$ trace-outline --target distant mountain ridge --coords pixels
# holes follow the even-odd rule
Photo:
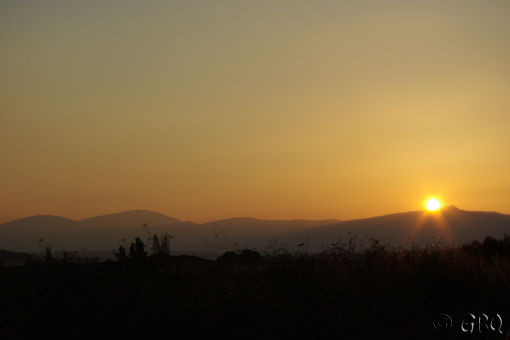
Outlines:
[[[90,227],[94,227],[98,228],[103,227],[117,227],[140,226],[146,223],[155,224],[155,225],[164,224],[170,225],[174,224],[183,223],[179,220],[160,213],[147,210],[132,210],[128,211],[88,218],[77,221],[80,224]]]
[[[175,218],[160,213],[147,210],[131,210],[123,212],[93,217],[77,221],[57,216],[41,215],[24,218],[0,225],[0,249],[20,251],[40,251],[41,245],[38,240],[42,237],[44,246],[50,245],[55,249],[81,249],[85,248],[92,250],[117,249],[121,244],[130,242],[136,237],[140,237],[145,240],[151,234],[167,232],[176,238],[172,242],[172,249],[180,251],[206,252],[217,251],[221,252],[227,246],[236,242],[242,245],[247,244],[254,239],[268,237],[272,238],[287,233],[292,230],[300,230],[322,225],[338,222],[338,220],[310,221],[304,220],[294,220],[290,221],[282,220],[273,221],[250,218],[234,218],[198,224],[191,222],[183,222]],[[147,224],[146,229],[142,226]]]
[[[172,251],[191,252],[222,252],[228,250],[235,242],[240,247],[264,249],[272,242],[285,243],[292,249],[305,242],[309,251],[320,251],[323,245],[334,243],[340,239],[347,240],[349,233],[358,235],[359,238],[374,237],[385,243],[391,240],[391,246],[408,246],[411,239],[420,242],[430,241],[441,236],[444,242],[482,240],[488,235],[500,238],[505,233],[510,233],[510,215],[493,212],[464,211],[450,205],[436,212],[422,211],[403,212],[363,219],[342,221],[336,220],[262,220],[249,217],[233,218],[199,224],[181,221],[163,214],[147,210],[134,210],[88,218],[77,221],[57,216],[45,215],[33,216],[5,223],[0,226],[0,249],[37,252],[41,250],[41,245],[50,246],[56,250],[66,249],[115,250],[122,244],[127,245],[137,236],[146,241],[150,234],[166,232],[173,236],[171,247]],[[42,243],[37,240],[44,239]],[[141,226],[147,224],[146,228]]]
[[[445,207],[438,211],[416,211],[390,214],[364,219],[350,220],[312,229],[290,233],[281,238],[289,244],[298,244],[304,242],[309,242],[309,250],[314,251],[319,251],[322,245],[334,243],[340,239],[346,241],[350,234],[362,239],[366,237],[373,237],[380,240],[384,244],[388,242],[392,245],[405,247],[414,242],[418,244],[428,242],[437,241],[439,236],[442,242],[469,242],[473,240],[482,240],[488,235],[499,238],[506,233],[510,233],[510,215],[493,212],[477,212],[461,210],[452,205]]]

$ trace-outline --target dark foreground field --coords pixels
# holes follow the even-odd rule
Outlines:
[[[502,339],[510,324],[510,237],[502,240],[487,239],[482,244],[474,243],[460,247],[434,245],[406,250],[385,247],[373,239],[370,246],[362,248],[354,237],[345,244],[336,243],[318,254],[274,248],[266,254],[264,263],[213,262],[187,256],[141,256],[120,261],[85,264],[75,264],[58,261],[35,263],[28,266],[0,268],[0,339],[293,339]],[[432,323],[439,314],[448,314],[452,321],[451,328],[442,321],[437,325],[448,330],[438,331]],[[465,328],[473,333],[464,333],[460,328],[463,321]],[[467,313],[475,315],[475,321]]]

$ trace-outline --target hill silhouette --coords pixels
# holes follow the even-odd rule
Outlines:
[[[175,218],[159,213],[146,210],[133,210],[129,211],[89,218],[77,221],[55,216],[35,216],[17,220],[0,225],[0,249],[37,252],[41,250],[41,246],[50,246],[55,250],[65,249],[72,250],[77,250],[85,248],[89,250],[115,250],[123,243],[129,243],[138,236],[145,240],[151,234],[166,232],[175,238],[172,242],[171,249],[178,252],[189,253],[200,253],[213,252],[213,257],[231,247],[235,241],[242,246],[264,246],[259,241],[268,238],[273,238],[295,230],[302,230],[337,222],[337,220],[311,221],[303,220],[282,220],[272,221],[249,218],[235,218],[198,224],[189,221],[183,222]],[[43,238],[42,244],[38,240]]]
[[[309,251],[319,251],[322,245],[329,244],[337,241],[341,238],[345,241],[350,235],[356,235],[362,239],[366,236],[378,239],[383,243],[389,242],[391,236],[391,245],[404,247],[409,246],[412,241],[418,244],[435,241],[440,237],[442,242],[450,242],[457,241],[463,243],[475,240],[482,240],[488,235],[498,238],[502,237],[505,232],[510,234],[510,216],[494,212],[478,212],[461,210],[454,206],[449,206],[437,211],[417,211],[391,214],[365,219],[351,220],[307,230],[290,233],[281,237],[281,241],[287,243],[291,246],[305,242],[309,242]]]
[[[164,214],[147,210],[132,210],[118,213],[99,216],[85,219],[78,221],[79,225],[83,225],[89,228],[95,228],[99,229],[106,228],[115,228],[138,227],[146,223],[150,223],[152,225],[169,225],[183,223],[179,220],[165,215]]]
[[[146,210],[135,210],[89,218],[77,221],[55,216],[39,215],[13,221],[0,225],[0,249],[15,251],[39,252],[42,246],[50,246],[55,250],[80,250],[84,248],[91,250],[116,250],[122,243],[127,244],[138,236],[145,240],[152,234],[166,232],[174,237],[170,246],[173,252],[190,253],[221,253],[232,248],[235,242],[239,248],[251,248],[264,249],[273,241],[287,244],[292,249],[305,242],[309,251],[320,251],[323,245],[334,243],[340,239],[347,240],[350,233],[362,239],[366,236],[378,239],[384,244],[391,239],[391,245],[406,247],[412,238],[419,244],[441,237],[444,242],[482,240],[488,235],[498,238],[502,237],[505,232],[510,233],[510,216],[494,212],[465,211],[449,205],[436,212],[418,211],[398,213],[364,219],[343,221],[333,220],[263,220],[247,217],[226,219],[199,224],[181,221],[163,214]],[[42,243],[37,240],[44,239]]]
[[[42,230],[51,231],[53,232],[64,231],[71,228],[75,225],[76,221],[62,217],[50,215],[36,215],[28,217],[5,223],[1,225],[2,231],[16,231],[20,233],[29,233],[36,232]]]

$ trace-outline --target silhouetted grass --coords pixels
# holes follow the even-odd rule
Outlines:
[[[494,315],[498,313],[504,321],[503,331],[510,324],[510,237],[499,240],[488,238],[482,243],[475,242],[462,246],[432,243],[424,247],[414,246],[409,250],[384,245],[372,238],[366,247],[354,236],[344,243],[340,241],[327,247],[319,254],[308,254],[302,245],[295,251],[273,245],[266,251],[264,265],[223,264],[187,256],[153,256],[133,257],[123,261],[86,264],[57,263],[0,269],[1,339],[53,338],[80,339],[129,339],[137,337],[159,339],[431,339],[504,338],[499,333],[486,331],[479,335],[477,327],[473,335],[461,333],[460,324],[467,313]],[[440,332],[433,328],[432,321],[439,314],[449,314],[454,322],[451,330]]]

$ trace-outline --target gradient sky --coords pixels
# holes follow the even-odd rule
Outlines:
[[[36,214],[51,214],[76,219],[134,209],[150,209],[183,220],[203,222],[242,215],[266,219],[353,219],[424,208],[424,200],[431,195],[465,210],[489,210],[510,214],[510,1],[380,1],[188,1],[5,1],[0,2],[0,223]]]

